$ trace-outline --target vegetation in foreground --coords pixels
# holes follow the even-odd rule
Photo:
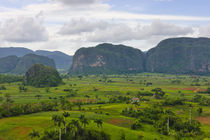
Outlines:
[[[9,140],[14,138],[18,140],[29,139],[83,139],[87,138],[98,139],[111,139],[115,140],[120,139],[132,140],[143,139],[210,139],[210,109],[209,111],[210,99],[209,95],[210,77],[200,76],[170,75],[145,73],[134,75],[97,75],[81,76],[63,77],[63,83],[56,87],[43,87],[41,88],[23,85],[23,78],[10,76],[0,76],[1,81],[0,88],[0,99],[1,103],[0,112],[0,139]]]

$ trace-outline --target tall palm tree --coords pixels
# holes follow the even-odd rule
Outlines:
[[[103,121],[101,120],[103,119],[97,119],[93,121],[97,124],[97,127],[101,127],[102,128]]]
[[[41,139],[50,139],[50,140],[54,138],[55,138],[56,134],[56,132],[50,131],[45,131],[44,133],[44,137]]]
[[[80,127],[80,125],[78,120],[73,120],[69,123],[73,126],[74,131],[73,129],[73,134],[75,137],[76,132]]]
[[[6,102],[7,106],[7,110],[9,111],[10,107],[10,103],[12,103],[13,102],[11,98],[10,94],[6,94],[5,97]]]
[[[70,116],[70,113],[66,112],[63,113],[64,121],[65,133],[66,135],[66,127],[67,121],[66,123],[66,118]]]
[[[57,124],[59,128],[59,140],[63,139],[61,138],[62,136],[62,127],[61,126],[64,121],[64,117],[62,116],[58,116],[57,120]]]
[[[39,132],[34,130],[30,133],[29,134],[30,138],[32,139],[38,137],[39,138],[40,136]]]
[[[58,119],[58,115],[53,115],[51,120],[54,122],[55,128],[55,133],[57,131],[56,128]]]
[[[87,124],[89,124],[88,120],[89,119],[85,118],[85,115],[81,115],[79,119],[80,119],[80,121],[82,124],[84,128],[85,128]]]

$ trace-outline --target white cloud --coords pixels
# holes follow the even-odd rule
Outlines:
[[[1,24],[0,29],[2,36],[1,36],[3,40],[11,42],[32,42],[47,41],[48,39],[48,33],[43,24],[43,20],[39,17],[38,16],[34,18],[19,18],[6,20],[5,22]]]
[[[146,26],[141,29],[141,30],[145,36],[171,36],[184,35],[188,34],[193,33],[193,31],[192,27],[187,27],[173,24],[168,22],[166,23],[164,23],[159,20],[154,20],[156,21],[153,21],[151,25]]]
[[[73,20],[69,23],[66,24],[61,28],[60,33],[64,35],[68,35],[72,36],[75,35],[79,35],[83,37],[83,41],[84,40],[91,42],[118,42],[132,40],[142,40],[155,36],[174,36],[185,35],[193,33],[193,29],[190,27],[188,27],[177,25],[170,23],[164,23],[159,20],[157,20],[153,21],[151,25],[145,25],[141,23],[137,23],[137,25],[133,27],[128,24],[124,23],[118,23],[102,21],[93,21],[82,19],[78,19],[80,20]],[[81,35],[80,35],[81,33],[85,33]]]
[[[102,30],[107,28],[108,27],[108,23],[103,21],[93,22],[91,22],[83,18],[79,19],[80,20],[73,19],[69,22],[64,24],[62,28],[60,29],[59,33],[64,35],[79,34],[87,32],[91,32],[97,29]]]
[[[210,36],[209,31],[208,33],[210,27],[194,27],[192,30],[192,24],[197,23],[202,23],[202,21],[210,21],[210,17],[175,15],[158,15],[135,13],[124,11],[118,11],[113,9],[112,5],[110,5],[101,0],[43,0],[43,3],[35,3],[26,2],[29,3],[21,8],[11,8],[1,5],[0,8],[0,20],[2,23],[0,26],[1,30],[0,35],[1,45],[10,46],[19,46],[28,47],[32,49],[62,50],[71,54],[79,48],[83,46],[95,45],[102,42],[110,42],[125,43],[125,45],[130,44],[134,47],[141,46],[140,49],[144,50],[153,47],[155,44],[163,39],[170,37],[185,36],[194,37],[194,29],[198,32],[199,36]],[[33,18],[29,18],[41,12],[41,14],[45,20],[45,27],[42,20],[37,17]],[[169,0],[157,0],[160,1],[171,1]],[[44,41],[42,42],[36,42],[38,41]]]
[[[206,26],[204,26],[199,28],[198,30],[199,34],[198,32],[199,36],[204,37],[210,37],[210,25]]]
[[[66,5],[71,5],[69,6],[74,5],[74,6],[77,5],[85,5],[94,4],[102,1],[100,0],[53,0],[61,3],[62,3]]]

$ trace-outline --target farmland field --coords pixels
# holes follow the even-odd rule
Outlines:
[[[11,108],[15,105],[22,105],[31,104],[34,106],[38,106],[45,102],[57,103],[56,110],[50,111],[38,111],[31,113],[21,115],[7,116],[0,116],[0,140],[27,140],[31,139],[29,135],[33,130],[39,131],[41,137],[46,130],[54,130],[54,125],[51,119],[53,115],[57,115],[61,114],[65,111],[70,113],[68,120],[77,119],[83,114],[89,121],[88,129],[103,131],[109,135],[114,140],[122,139],[123,135],[125,140],[135,140],[142,139],[146,140],[191,139],[210,139],[210,104],[205,104],[201,101],[196,99],[199,95],[208,102],[210,98],[210,94],[204,92],[210,87],[210,77],[204,76],[171,75],[159,74],[141,73],[143,74],[119,75],[100,75],[78,76],[74,76],[63,78],[63,83],[57,87],[37,88],[29,86],[24,86],[27,90],[23,91],[19,89],[21,82],[13,83],[4,83],[0,84],[6,88],[5,90],[0,90],[1,106],[7,105],[6,99],[5,95],[9,95],[12,101],[9,107]],[[174,126],[173,130],[169,125],[169,133],[165,134],[156,127],[156,120],[152,123],[148,123],[145,121],[140,121],[141,127],[135,129],[131,129],[131,126],[142,116],[137,113],[149,108],[167,110],[171,111],[180,119],[184,121],[182,122],[196,120],[200,122],[200,134],[191,134],[184,136],[178,136]],[[160,89],[164,92],[163,96],[156,98],[154,89]],[[98,127],[94,121],[96,119],[101,119],[103,122],[103,127]],[[135,98],[137,98],[138,104],[133,103]],[[201,113],[197,110],[201,108]],[[133,109],[133,115],[130,110]],[[173,102],[174,100],[174,104],[168,104]]]

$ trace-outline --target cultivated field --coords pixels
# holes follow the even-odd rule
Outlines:
[[[208,103],[210,98],[210,94],[205,92],[210,86],[210,77],[204,76],[169,75],[144,73],[143,74],[129,75],[108,75],[74,76],[63,79],[64,84],[57,87],[45,88],[38,88],[27,86],[25,91],[19,89],[22,83],[4,83],[0,85],[5,87],[5,90],[0,90],[1,104],[2,106],[7,104],[5,95],[10,95],[11,102],[9,106],[31,104],[36,107],[44,102],[56,102],[58,106],[55,111],[43,111],[14,116],[2,117],[0,120],[0,140],[26,140],[30,139],[29,134],[33,130],[38,130],[41,136],[45,130],[51,130],[55,128],[51,119],[54,114],[61,114],[65,111],[70,113],[69,121],[73,119],[77,119],[83,114],[89,121],[88,129],[93,129],[103,131],[111,136],[111,139],[116,140],[121,140],[124,134],[126,140],[136,140],[141,139],[150,140],[159,139],[157,140],[180,139],[210,139],[210,103],[206,105],[202,104],[203,100],[195,100],[196,96],[201,95],[205,100]],[[140,127],[136,129],[131,129],[131,126],[142,116],[137,113],[147,109],[148,108],[159,108],[163,110],[170,110],[180,119],[184,121],[190,121],[197,120],[202,124],[200,125],[201,133],[182,137],[178,136],[178,132],[169,127],[170,134],[165,134],[156,127],[156,121],[149,123],[145,121],[140,121]],[[160,88],[165,94],[158,98],[155,95],[155,89]],[[96,119],[101,119],[103,122],[103,127],[98,127],[94,121]],[[132,98],[136,98],[140,101],[137,103],[132,102]],[[200,108],[203,110],[200,114],[198,110]],[[132,107],[133,112],[125,114],[130,111]],[[167,100],[169,103],[173,102],[174,104],[168,104]],[[126,110],[124,114],[122,110]]]

